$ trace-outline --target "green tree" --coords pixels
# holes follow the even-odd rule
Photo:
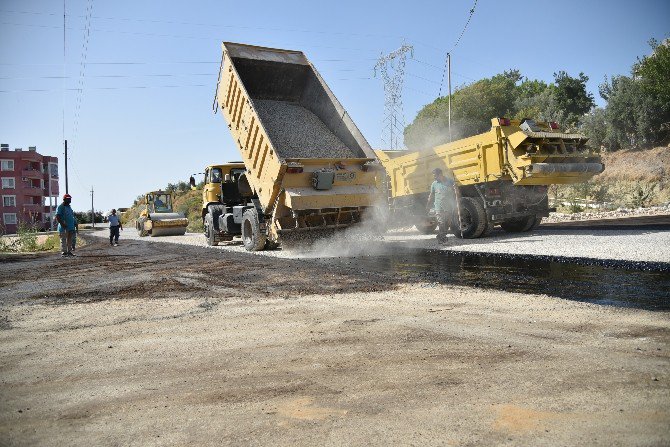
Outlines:
[[[518,70],[509,70],[490,78],[481,80],[457,89],[452,96],[452,133],[453,139],[457,139],[483,132],[490,128],[490,119],[497,116],[508,116],[512,114],[517,93],[515,84],[522,78]],[[405,143],[410,149],[423,149],[432,147],[449,141],[448,127],[448,97],[440,97],[422,109],[411,124],[404,131]]]
[[[534,96],[526,97],[520,97],[515,101],[514,106],[516,110],[514,117],[518,119],[529,118],[544,121],[554,121],[560,123],[564,123],[566,116],[565,112],[561,110],[555,95],[555,89],[551,88],[547,88]]]
[[[586,83],[589,78],[581,71],[578,78],[574,78],[570,76],[564,71],[560,71],[554,74],[555,84],[555,90],[554,94],[558,105],[558,109],[565,113],[564,127],[575,127],[581,117],[592,109],[595,105],[593,94],[586,91]]]
[[[663,142],[667,137],[667,129],[666,124],[670,118],[664,109],[664,105],[660,99],[654,95],[648,93],[640,80],[625,76],[617,76],[611,78],[610,82],[605,81],[600,87],[601,96],[608,101],[606,112],[607,131],[606,144],[609,148],[614,150],[626,147],[641,147],[650,146]]]
[[[640,80],[643,90],[647,93],[656,97],[662,103],[667,106],[670,102],[670,40],[666,40],[660,44],[654,39],[650,39],[649,44],[652,49],[652,54],[648,56],[644,56],[635,63],[632,70],[634,76]]]
[[[598,106],[582,117],[579,126],[579,130],[590,139],[590,146],[597,149],[607,145],[608,134],[607,113],[605,109]]]

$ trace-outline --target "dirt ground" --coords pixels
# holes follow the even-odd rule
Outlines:
[[[0,256],[0,445],[451,445],[537,445],[670,445],[670,314],[600,306],[548,297],[440,285],[407,278],[322,265],[311,260],[292,260],[129,239],[113,249],[102,239],[92,238],[75,259],[63,259],[53,254]]]

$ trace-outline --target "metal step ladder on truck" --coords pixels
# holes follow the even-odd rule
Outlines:
[[[171,193],[159,190],[150,192],[146,194],[144,199],[145,203],[139,217],[136,221],[136,229],[141,237],[150,236],[185,235],[188,224],[188,220],[183,213],[173,212],[173,197]]]
[[[390,215],[393,221],[414,224],[420,232],[429,233],[435,230],[437,223],[435,216],[426,212],[426,204],[431,184],[433,168],[441,168],[445,174],[452,174],[456,186],[454,196],[461,196],[450,218],[451,233],[463,238],[478,238],[486,235],[498,224],[508,233],[531,231],[553,210],[548,203],[548,186],[555,184],[573,184],[587,181],[604,170],[601,158],[586,146],[587,138],[579,134],[561,132],[557,123],[537,122],[531,119],[515,120],[493,117],[491,129],[487,132],[424,150],[414,151],[376,151],[387,175]]]
[[[375,178],[379,163],[373,150],[317,71],[302,52],[223,42],[223,52],[213,108],[215,113],[220,109],[242,157],[246,172],[238,176],[237,185],[243,204],[243,212],[226,213],[218,218],[219,225],[230,222],[240,225],[243,244],[248,251],[256,251],[294,239],[302,239],[307,236],[318,237],[359,223],[367,218],[380,197]]]

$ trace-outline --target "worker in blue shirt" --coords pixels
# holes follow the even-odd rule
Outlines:
[[[121,222],[118,215],[116,213],[116,209],[112,209],[111,213],[108,217],[109,227],[110,232],[109,237],[110,245],[114,246],[118,246],[119,230],[123,230]]]
[[[427,206],[428,209],[434,209],[439,227],[437,237],[438,243],[443,243],[447,242],[447,234],[449,227],[449,219],[452,209],[454,183],[453,180],[445,176],[440,168],[436,168],[432,170],[434,181],[431,185]]]
[[[71,197],[68,193],[63,196],[63,202],[58,206],[55,217],[58,223],[58,228],[61,244],[62,257],[71,256],[75,256],[72,252],[73,238],[76,229],[74,213],[70,205],[71,201]]]

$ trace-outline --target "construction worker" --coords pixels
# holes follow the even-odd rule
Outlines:
[[[447,243],[447,234],[449,227],[449,220],[454,182],[451,178],[446,177],[440,168],[436,168],[432,171],[434,179],[433,183],[431,184],[427,207],[430,211],[431,206],[435,213],[439,227],[437,237],[439,243]]]
[[[110,235],[109,236],[110,245],[114,246],[118,246],[119,230],[123,230],[121,222],[117,214],[116,213],[116,209],[112,209],[111,213],[108,217]]]
[[[72,252],[73,237],[76,229],[75,224],[75,218],[74,213],[70,205],[71,203],[71,197],[68,193],[63,196],[63,202],[58,206],[55,217],[58,223],[58,228],[61,244],[62,257],[71,256],[75,256]]]

